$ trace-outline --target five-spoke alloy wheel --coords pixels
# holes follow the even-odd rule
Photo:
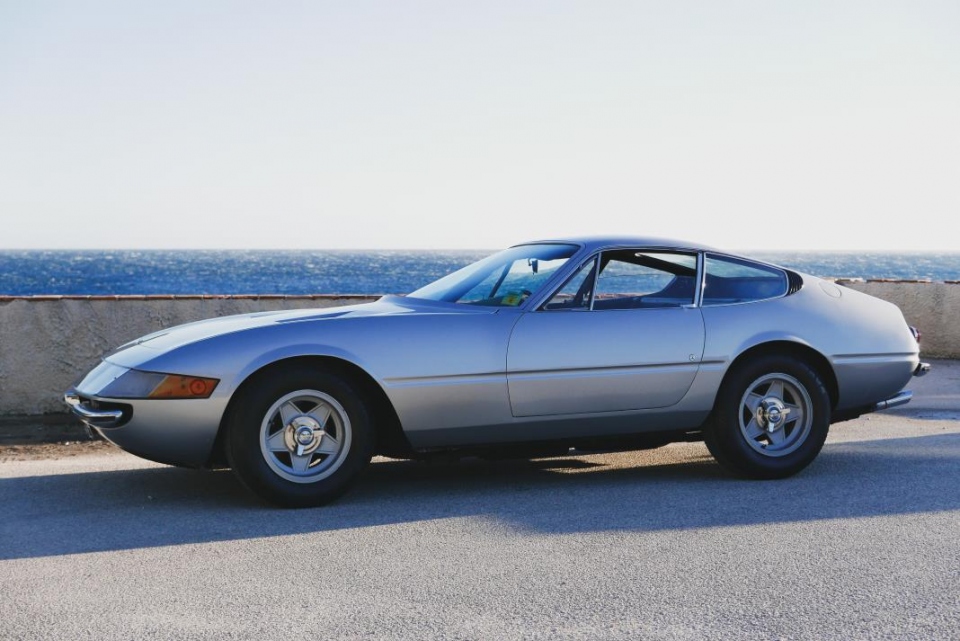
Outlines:
[[[261,452],[268,465],[278,476],[296,483],[310,483],[326,478],[336,472],[350,450],[352,431],[350,420],[345,410],[339,402],[328,394],[315,390],[299,390],[290,393],[276,401],[263,418],[260,430],[260,440]]]
[[[747,444],[761,454],[774,457],[786,456],[802,446],[810,432],[813,421],[812,399],[804,386],[795,377],[780,373],[772,373],[760,377],[748,386],[740,402],[740,425],[741,433]]]

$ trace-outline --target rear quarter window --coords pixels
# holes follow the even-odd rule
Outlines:
[[[702,302],[703,306],[744,303],[780,297],[786,295],[789,287],[787,275],[783,270],[743,259],[707,254],[705,258],[705,285]]]

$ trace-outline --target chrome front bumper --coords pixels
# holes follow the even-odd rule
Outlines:
[[[89,429],[128,452],[147,459],[167,464],[191,467],[203,467],[210,461],[214,444],[228,399],[224,398],[174,400],[168,399],[118,399],[100,400],[71,387],[63,396],[70,409]]]
[[[64,400],[70,408],[71,412],[87,425],[96,428],[110,428],[119,426],[122,422],[124,418],[124,412],[120,409],[101,409],[92,407],[76,393],[71,391],[64,394]]]

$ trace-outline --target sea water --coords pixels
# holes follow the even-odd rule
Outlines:
[[[486,255],[488,251],[450,251],[210,250],[24,251],[0,250],[0,295],[28,296],[33,295],[274,294],[381,294],[409,292]],[[960,280],[960,253],[803,252],[751,253],[747,255],[803,272],[825,277],[945,281]]]

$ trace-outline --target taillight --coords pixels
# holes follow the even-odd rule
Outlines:
[[[922,336],[921,332],[917,328],[913,326],[909,326],[910,331],[913,336],[918,344],[920,344]]]

